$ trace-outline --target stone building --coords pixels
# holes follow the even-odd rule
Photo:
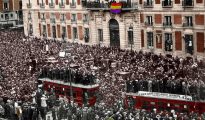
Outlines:
[[[22,5],[22,0],[0,0],[0,28],[3,27],[7,27],[18,26],[23,24],[23,20]]]
[[[205,0],[118,0],[114,1],[102,0],[32,0],[27,0],[23,2],[24,18],[24,30],[26,35],[31,35],[39,37],[46,37],[61,40],[66,40],[72,42],[77,42],[85,44],[97,44],[101,46],[108,46],[119,47],[123,49],[128,49],[150,51],[157,53],[185,56],[193,55],[201,58],[205,56],[205,41],[204,37],[205,29],[205,21],[204,17],[205,13]],[[112,11],[114,9],[118,9],[117,13]]]

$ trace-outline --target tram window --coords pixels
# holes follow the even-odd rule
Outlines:
[[[150,102],[151,105],[155,105],[155,102]]]
[[[176,104],[175,103],[175,107],[180,107],[180,105]]]
[[[148,104],[150,104],[146,101],[143,101],[142,109],[143,108],[144,109],[148,108]]]
[[[76,94],[77,96],[76,92],[73,91],[73,98],[76,98],[77,97]]]
[[[187,109],[187,105],[184,105],[184,108]]]

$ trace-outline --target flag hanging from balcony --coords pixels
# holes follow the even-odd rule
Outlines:
[[[117,14],[121,12],[121,10],[122,4],[120,3],[111,3],[110,12],[113,13]]]

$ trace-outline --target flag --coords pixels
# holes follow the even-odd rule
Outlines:
[[[110,12],[113,13],[117,14],[121,12],[121,10],[122,4],[120,3],[111,3]]]

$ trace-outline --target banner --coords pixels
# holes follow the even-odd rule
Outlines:
[[[183,100],[192,101],[192,97],[187,95],[183,95],[173,94],[165,93],[153,92],[139,91],[138,94],[139,96],[143,96],[157,98],[168,99]]]

